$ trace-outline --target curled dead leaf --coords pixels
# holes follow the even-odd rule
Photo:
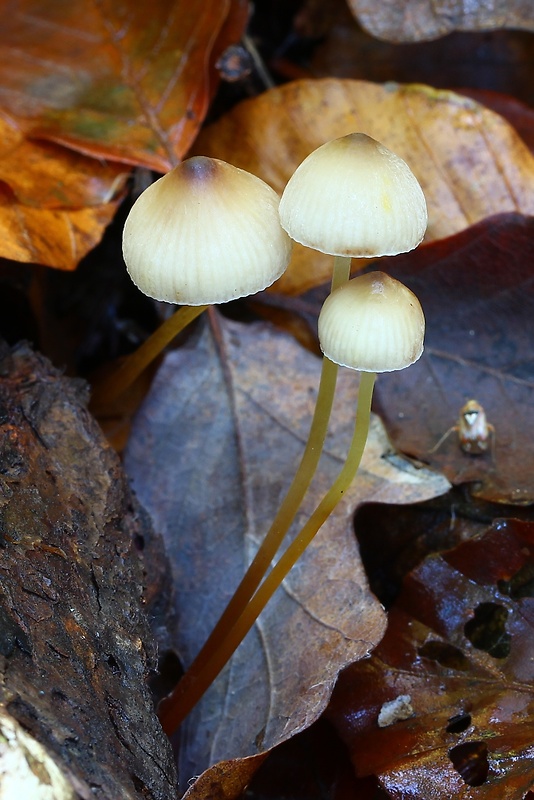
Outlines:
[[[489,30],[499,28],[509,28],[534,30],[531,3],[527,0],[498,0],[489,4],[482,0],[476,0],[467,4],[461,0],[407,0],[401,3],[391,2],[377,4],[369,0],[348,0],[349,7],[362,26],[373,36],[393,42],[403,42],[427,40],[443,36],[457,30]]]

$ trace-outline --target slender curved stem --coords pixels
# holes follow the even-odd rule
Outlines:
[[[203,646],[176,688],[165,700],[161,707],[174,708],[172,719],[176,717],[180,720],[185,716],[180,709],[185,697],[194,706],[193,695],[198,676],[215,656],[231,627],[238,618],[259,585],[291,525],[315,473],[324,444],[334,396],[338,367],[328,359],[323,358],[321,376],[315,409],[306,446],[296,473],[272,524],[249,567],[223,613]],[[335,256],[332,283],[332,290],[348,280],[350,273],[351,258]]]
[[[374,373],[362,373],[358,398],[358,403],[354,433],[345,463],[336,480],[292,543],[288,547],[252,597],[231,629],[211,657],[193,677],[187,673],[174,690],[160,705],[159,716],[164,730],[171,735],[195,705],[233,654],[269,600],[340,500],[352,481],[359,467],[367,438],[370,420],[370,412],[373,390],[376,377]]]
[[[161,352],[171,341],[209,306],[182,306],[168,319],[162,323],[140,347],[125,359],[119,368],[109,377],[95,386],[92,398],[92,405],[97,406],[112,401],[118,397],[133,384],[136,379],[143,371]]]

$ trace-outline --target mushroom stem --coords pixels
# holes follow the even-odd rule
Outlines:
[[[267,603],[343,496],[353,479],[359,467],[369,431],[371,403],[376,374],[364,371],[361,376],[354,433],[345,463],[337,478],[310,518],[253,595],[234,624],[224,637],[218,646],[194,673],[189,670],[169,696],[162,701],[159,708],[159,718],[165,732],[169,735],[173,733],[196,704],[231,657]]]
[[[190,711],[189,706],[184,715],[180,710],[181,698],[194,692],[198,677],[215,656],[224,642],[227,635],[260,584],[293,521],[317,468],[323,447],[335,392],[338,365],[323,357],[321,375],[315,409],[306,446],[296,473],[273,522],[248,569],[210,635],[174,691],[164,702],[177,704],[176,715],[179,721]],[[335,257],[332,281],[332,291],[349,280],[351,261],[350,257]],[[165,729],[169,735],[173,731]],[[175,723],[173,715],[171,726]],[[204,693],[206,686],[197,699]]]
[[[143,371],[162,351],[171,341],[208,307],[204,306],[182,306],[169,318],[161,324],[141,346],[126,358],[118,369],[108,377],[96,385],[93,392],[92,403],[95,408],[117,398],[133,384],[136,379]]]

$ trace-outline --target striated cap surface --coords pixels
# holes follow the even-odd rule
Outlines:
[[[257,177],[220,160],[199,156],[184,161],[149,187],[135,202],[125,223],[123,234],[123,255],[130,276],[139,289],[152,298],[174,303],[200,305],[224,302],[258,292],[273,283],[284,271],[290,259],[292,243],[280,224],[278,212],[279,198],[273,189]]]
[[[406,162],[375,140],[363,133],[354,133],[322,145],[308,156],[297,169],[286,186],[280,204],[280,216],[283,227],[293,239],[307,246],[332,255],[356,257],[375,257],[398,254],[415,248],[422,241],[427,225],[427,208],[422,189]]]

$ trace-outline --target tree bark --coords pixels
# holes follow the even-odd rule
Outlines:
[[[158,552],[158,544],[132,496],[118,459],[86,409],[87,391],[83,382],[67,379],[24,344],[9,351],[5,346],[0,352],[0,706],[0,783],[13,777],[15,752],[41,787],[31,798],[60,797],[59,789],[53,794],[50,761],[56,766],[65,785],[65,797],[160,800],[176,797],[176,776],[170,744],[160,728],[146,682],[149,672],[156,667],[157,652],[146,609],[146,600],[162,603],[156,589],[161,561],[154,559],[158,573],[148,576],[154,562],[146,554]],[[17,796],[31,796],[22,790]]]

